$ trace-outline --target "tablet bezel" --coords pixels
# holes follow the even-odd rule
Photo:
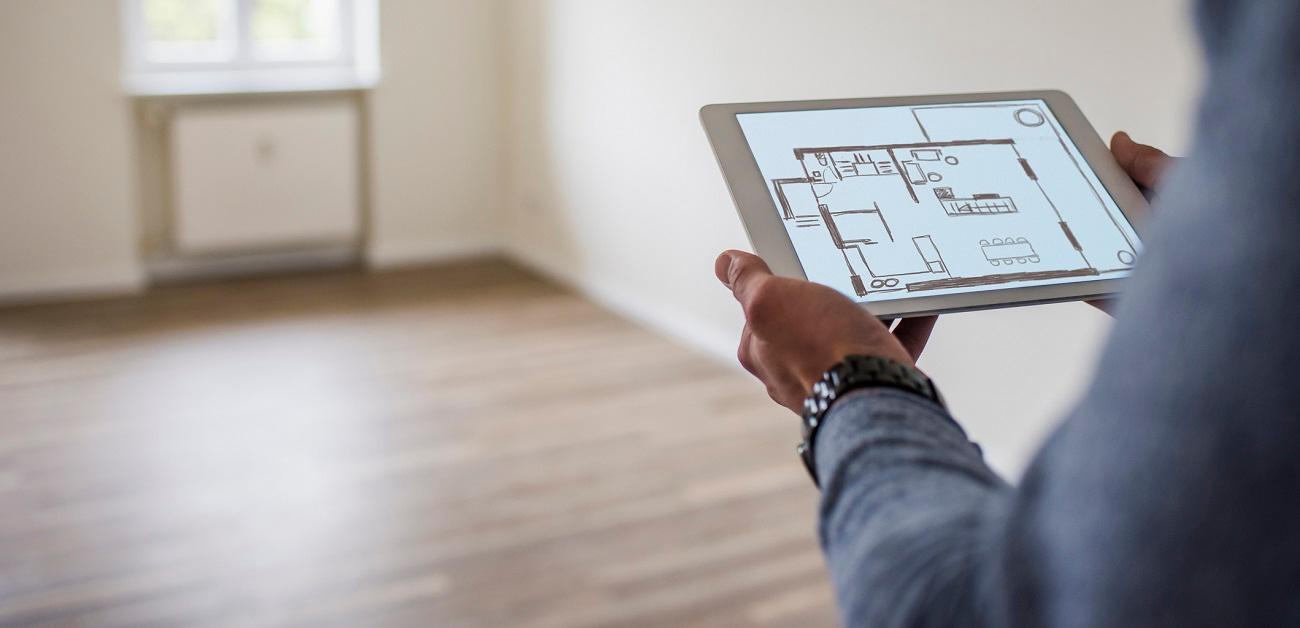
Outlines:
[[[755,253],[762,257],[776,275],[807,279],[777,207],[737,118],[741,114],[1025,100],[1040,100],[1046,103],[1141,240],[1149,208],[1145,197],[1119,165],[1105,143],[1068,94],[1058,90],[1027,91],[826,100],[720,104],[705,106],[699,115]],[[879,318],[895,318],[1107,297],[1116,294],[1127,278],[1119,278],[1057,285],[1001,288],[982,292],[937,296],[923,296],[861,304]]]

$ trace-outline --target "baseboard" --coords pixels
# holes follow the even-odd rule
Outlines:
[[[50,274],[16,277],[0,277],[0,305],[21,305],[60,301],[88,299],[135,294],[142,291],[147,286],[142,268],[132,265],[113,268],[87,269]]]
[[[280,273],[338,269],[357,266],[361,258],[354,245],[330,245],[283,252],[195,256],[181,256],[151,260],[146,263],[149,278],[155,283],[173,283],[234,277],[254,276]]]
[[[372,242],[364,256],[367,267],[377,270],[388,270],[405,267],[420,266],[466,258],[491,256],[501,252],[500,242],[494,238],[464,238],[451,241],[425,241],[421,240]]]
[[[738,339],[733,332],[700,323],[693,316],[676,308],[668,307],[620,284],[601,282],[577,275],[560,265],[519,251],[507,251],[506,257],[532,271],[585,296],[600,305],[655,331],[711,356],[725,364],[740,369],[735,358]]]

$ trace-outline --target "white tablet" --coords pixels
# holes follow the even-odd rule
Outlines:
[[[1141,253],[1138,220],[1148,211],[1145,199],[1069,96],[1059,91],[1020,92],[824,101],[712,105],[701,110],[702,121],[753,246],[777,274],[809,279],[838,289],[883,318],[1102,297],[1116,293]]]

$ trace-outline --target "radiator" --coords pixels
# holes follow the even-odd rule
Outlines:
[[[357,109],[352,102],[180,107],[174,115],[171,132],[171,152],[173,204],[173,240],[178,252],[200,254],[274,251],[304,245],[354,243],[359,240],[360,223],[359,158]]]

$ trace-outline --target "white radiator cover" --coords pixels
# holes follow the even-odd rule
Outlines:
[[[174,243],[180,253],[206,254],[263,251],[306,245],[352,243],[359,242],[360,218],[358,114],[352,102],[188,107],[176,111],[171,134],[174,204]]]

